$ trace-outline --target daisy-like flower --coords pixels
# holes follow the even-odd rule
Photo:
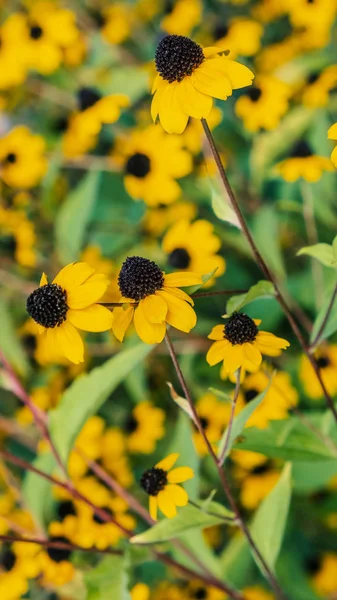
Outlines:
[[[69,359],[73,363],[77,364],[84,361],[84,347],[82,339],[77,329],[93,332],[100,332],[110,329],[112,320],[110,311],[97,303],[107,289],[109,282],[105,275],[96,274],[94,270],[88,264],[79,262],[70,264],[62,269],[50,284],[45,274],[41,276],[40,286],[29,295],[26,306],[28,313],[36,323],[39,334],[44,337],[47,344],[55,348],[55,351]]]
[[[247,451],[234,451],[231,456],[233,461],[236,466],[235,471],[235,476],[240,482],[240,502],[247,510],[253,510],[257,508],[260,503],[268,494],[275,485],[280,477],[280,472],[274,466],[272,462],[263,455],[258,453]]]
[[[320,374],[328,393],[334,396],[337,392],[337,379],[336,375],[337,363],[337,344],[330,345],[325,345],[315,351],[315,357],[320,370]],[[314,400],[317,400],[323,397],[322,389],[315,373],[308,358],[303,354],[300,360],[299,377],[302,383],[305,392],[308,397]]]
[[[12,187],[26,188],[30,188],[38,184],[44,175],[47,169],[47,161],[45,155],[45,140],[39,135],[34,135],[26,126],[17,126],[6,135],[0,139],[0,177],[6,184]]]
[[[241,368],[250,372],[256,372],[262,361],[262,354],[269,356],[277,356],[281,354],[281,350],[285,349],[289,346],[289,342],[282,338],[277,337],[271,333],[263,331],[259,331],[258,327],[262,320],[254,319],[243,313],[234,312],[226,321],[225,325],[218,325],[213,328],[208,338],[215,341],[210,348],[206,358],[209,365],[212,366],[223,361],[223,373],[229,375]]]
[[[155,466],[143,473],[140,484],[146,493],[150,496],[149,501],[149,509],[151,517],[155,520],[157,520],[158,507],[167,518],[173,518],[177,513],[176,507],[185,506],[188,502],[188,494],[181,486],[176,484],[182,483],[194,477],[194,471],[189,467],[178,467],[172,470],[173,466],[179,458],[179,453],[172,453],[155,465]]]
[[[337,123],[335,123],[335,124],[331,126],[328,132],[328,138],[337,142]],[[331,156],[331,160],[334,166],[337,168],[337,144],[335,148],[332,152]]]
[[[127,433],[126,443],[130,452],[148,454],[154,452],[156,446],[156,442],[164,436],[165,432],[164,424],[165,416],[165,412],[161,409],[154,406],[148,400],[137,404],[128,417],[124,428]]]
[[[289,85],[272,76],[266,75],[259,75],[255,81],[255,85],[249,88],[245,92],[237,101],[235,105],[235,113],[243,120],[245,128],[253,132],[257,131],[261,128],[268,130],[276,129],[283,115],[287,112],[289,105],[289,101],[292,91]]]
[[[154,261],[138,256],[126,258],[121,268],[118,279],[118,283],[121,295],[120,302],[124,302],[127,306],[114,309],[113,316],[112,330],[119,341],[123,341],[126,331],[133,320],[137,335],[146,343],[151,344],[159,343],[164,339],[166,331],[166,323],[188,334],[196,323],[196,315],[193,309],[193,299],[179,288],[203,283],[200,275],[190,272],[178,272],[166,275]]]
[[[276,167],[276,171],[282,176],[285,181],[290,182],[296,181],[302,177],[304,179],[309,182],[317,182],[321,178],[324,171],[332,171],[333,167],[328,157],[314,155],[311,148],[307,142],[301,139],[292,149],[290,157],[279,163]]]
[[[254,56],[259,50],[261,46],[261,38],[263,34],[263,26],[256,21],[243,17],[239,17],[232,20],[228,23],[217,18],[217,22],[213,32],[215,43],[219,48],[230,48],[230,55],[234,58],[239,55],[242,56]]]
[[[164,237],[162,245],[163,249],[168,255],[167,260],[171,267],[184,270],[189,269],[193,272],[202,274],[217,270],[213,278],[207,282],[204,287],[208,287],[215,283],[215,278],[221,276],[225,272],[226,264],[224,258],[216,254],[220,249],[221,245],[221,240],[214,232],[214,226],[209,222],[205,220],[196,220],[193,224],[185,219],[180,219],[170,228]]]
[[[213,98],[225,100],[232,94],[233,89],[238,89],[251,84],[254,76],[252,72],[246,66],[231,60],[222,54],[220,49],[216,47],[203,48],[192,40],[184,36],[170,35],[162,39],[156,50],[155,61],[157,73],[152,90],[154,94],[151,109],[151,114],[154,121],[159,117],[162,126],[169,133],[182,133],[186,127],[190,116],[199,119],[208,117],[213,105]]]
[[[330,98],[329,93],[337,86],[337,65],[330,65],[321,72],[313,72],[307,77],[306,86],[303,92],[302,101],[305,106],[314,107],[314,108],[326,106],[329,102]]]
[[[195,27],[200,23],[202,16],[202,11],[203,9],[201,0],[178,0],[175,2],[164,2],[164,9],[165,15],[160,25],[161,29],[169,34],[189,35],[193,29]]]

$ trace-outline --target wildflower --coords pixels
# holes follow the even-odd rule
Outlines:
[[[312,584],[317,593],[321,596],[327,597],[335,592],[337,585],[337,554],[331,552],[323,554],[319,561],[315,561],[318,563],[315,569],[314,575],[312,579]]]
[[[160,205],[155,208],[148,209],[145,214],[143,220],[143,228],[147,234],[156,237],[161,235],[169,226],[174,224],[177,219],[184,219],[191,220],[196,217],[197,212],[195,204],[191,202],[179,201],[180,202],[172,205]]]
[[[130,452],[149,454],[155,451],[156,442],[164,436],[165,432],[164,426],[165,414],[163,410],[153,406],[149,401],[142,401],[132,411],[128,417],[124,428],[127,434],[126,444]]]
[[[269,130],[275,129],[278,125],[283,115],[287,112],[289,105],[289,101],[292,91],[290,86],[275,77],[267,75],[261,75],[256,78],[253,86],[249,88],[245,92],[237,101],[235,105],[235,111],[238,117],[243,120],[245,128],[250,131],[255,132],[262,128]]]
[[[120,292],[122,296],[120,301],[128,304],[128,306],[114,309],[112,329],[118,340],[122,341],[129,326],[133,320],[137,334],[145,343],[152,344],[159,343],[164,339],[166,331],[166,323],[187,333],[196,325],[196,315],[193,309],[193,300],[179,288],[203,283],[201,276],[190,272],[178,272],[166,275],[153,261],[137,256],[126,258],[122,266],[118,280]]]
[[[263,331],[259,331],[258,327],[262,320],[253,319],[244,313],[234,312],[227,320],[225,325],[218,325],[214,327],[208,338],[215,341],[210,348],[206,358],[209,365],[212,366],[223,361],[223,373],[230,374],[241,368],[251,372],[257,371],[262,361],[262,354],[269,356],[278,356],[282,349],[286,349],[290,344],[287,340],[277,337],[271,333]]]
[[[215,395],[210,392],[208,392],[199,399],[196,405],[197,412],[206,435],[211,444],[214,445],[219,441],[229,421],[231,408],[229,403],[220,402]],[[205,456],[209,452],[201,434],[197,431],[194,431],[193,440],[198,452],[201,456]]]
[[[40,287],[30,294],[27,300],[27,311],[36,323],[39,334],[45,338],[48,344],[55,347],[56,351],[76,364],[84,361],[84,347],[82,339],[76,328],[86,331],[98,332],[108,330],[111,326],[111,314],[109,310],[97,303],[106,290],[109,282],[104,275],[96,274],[92,268],[85,263],[71,263],[60,271],[51,284],[49,283],[44,272],[40,281]]]
[[[168,204],[177,200],[182,192],[180,185],[176,180],[191,173],[193,168],[192,158],[189,152],[183,149],[183,140],[177,137],[168,136],[159,126],[151,125],[142,130],[136,130],[126,139],[122,138],[116,142],[116,148],[113,155],[124,170],[124,182],[126,190],[134,200],[143,199],[148,206],[158,206],[158,204]]]
[[[216,25],[213,31],[213,36],[215,41],[215,45],[223,49],[229,48],[231,58],[235,58],[239,55],[244,56],[254,56],[259,50],[261,46],[261,38],[263,34],[263,27],[261,24],[254,20],[242,17],[238,17],[231,20],[227,23],[217,19]]]
[[[328,393],[334,396],[337,392],[337,379],[336,375],[337,361],[337,344],[331,344],[317,349],[315,355],[320,371],[321,376]],[[306,394],[310,399],[317,400],[323,397],[323,392],[316,375],[312,367],[310,362],[306,356],[303,354],[300,360],[299,376]]]
[[[225,272],[226,264],[225,259],[217,254],[221,246],[221,240],[214,232],[214,228],[212,224],[205,220],[198,220],[191,224],[187,219],[176,220],[164,237],[162,244],[163,249],[167,254],[167,262],[173,268],[184,270],[190,269],[193,272],[202,274],[210,272],[217,268],[215,276],[204,285],[208,287],[215,283],[215,278],[220,277]]]
[[[131,600],[149,600],[150,598],[150,593],[151,593],[150,589],[146,584],[142,583],[138,583],[130,590]]]
[[[194,28],[196,26],[200,23],[202,16],[202,2],[199,0],[178,0],[175,2],[166,2],[165,9],[165,15],[161,22],[161,29],[170,34],[189,35]]]
[[[25,32],[25,27],[21,20],[17,20],[17,13],[12,13],[4,22],[0,29],[1,44],[0,47],[0,90],[6,90],[19,85],[25,81],[29,67],[27,53],[22,51],[22,46],[19,42],[22,38]]]
[[[38,407],[43,411],[47,411],[51,409],[55,406],[57,402],[53,394],[51,392],[53,391],[46,386],[41,386],[33,389],[30,395],[32,401],[34,405]],[[24,426],[33,423],[34,419],[31,410],[26,406],[22,406],[16,413],[16,418],[19,424]]]
[[[334,170],[328,157],[314,155],[310,146],[306,141],[302,140],[296,143],[291,152],[290,157],[279,163],[276,167],[277,172],[288,182],[294,182],[302,177],[309,182],[317,182],[322,177],[323,171],[330,171]]]
[[[86,460],[80,455],[83,454],[89,459],[94,460],[99,460],[101,453],[101,447],[105,424],[104,420],[96,415],[87,420],[87,421],[81,430],[75,442],[75,449],[70,454],[68,464],[69,473],[72,479],[78,479],[84,476],[88,469]]]
[[[335,123],[335,124],[331,126],[328,132],[328,138],[337,141],[337,123]],[[336,146],[331,155],[331,160],[334,166],[337,168],[337,146]]]
[[[127,442],[121,430],[117,427],[109,427],[104,433],[101,439],[101,461],[104,468],[124,487],[128,487],[133,483],[134,479],[126,451],[127,451]]]
[[[29,220],[24,212],[10,209],[5,209],[0,206],[0,232],[4,237],[1,244],[3,254],[8,252],[11,256],[13,255],[18,264],[27,267],[34,267],[36,263],[36,249],[35,251],[36,237],[34,224]]]
[[[221,591],[216,588],[209,586],[205,586],[204,582],[198,581],[191,581],[187,586],[183,596],[187,600],[196,600],[200,599],[209,600],[226,600],[227,596],[224,592]]]
[[[47,161],[45,157],[45,143],[43,138],[39,135],[32,134],[28,128],[24,126],[18,126],[13,129],[7,134],[0,139],[0,175],[3,181],[11,187],[30,188],[38,184],[44,175],[47,169]]]
[[[313,29],[313,33],[322,29],[326,29],[330,28],[336,15],[337,11],[336,1],[332,0],[283,0],[284,9],[288,12],[291,23],[297,27],[307,27]]]
[[[215,47],[203,48],[187,37],[174,35],[170,35],[162,39],[157,48],[155,59],[157,74],[153,87],[154,96],[152,101],[151,112],[154,122],[158,115],[163,128],[169,133],[182,133],[186,127],[189,117],[193,117],[199,119],[208,117],[213,105],[213,97],[225,100],[232,94],[232,90],[244,87],[251,84],[254,76],[252,72],[245,66],[232,60],[221,54],[221,50]]]
[[[176,484],[182,483],[194,477],[194,471],[189,467],[179,467],[171,470],[179,457],[178,453],[172,453],[158,463],[150,469],[144,472],[141,478],[140,483],[145,492],[150,496],[149,501],[149,508],[151,517],[157,521],[157,513],[158,507],[167,518],[172,518],[177,514],[176,506],[185,506],[188,502],[188,494],[182,487]]]
[[[337,65],[331,65],[321,72],[311,72],[307,79],[305,88],[302,95],[302,101],[305,106],[312,107],[323,107],[327,105],[330,99],[329,92],[335,88],[337,84]]]
[[[100,30],[103,38],[110,44],[122,44],[130,35],[135,18],[133,7],[122,2],[114,2],[112,5],[108,6],[102,11],[101,18],[101,28]]]
[[[40,576],[42,585],[49,586],[62,586],[72,581],[75,575],[75,569],[71,561],[71,550],[51,547],[40,553],[39,562],[41,572]],[[50,536],[51,541],[65,543],[69,543],[69,539],[64,536]]]
[[[231,455],[232,459],[237,466],[235,474],[240,483],[240,501],[243,507],[249,510],[253,510],[257,508],[261,501],[266,497],[277,482],[280,476],[279,471],[274,468],[272,462],[267,459],[264,455],[258,453],[246,451],[234,451]]]
[[[242,590],[244,595],[245,600],[274,600],[275,597],[269,592],[260,586],[252,586],[245,588]]]

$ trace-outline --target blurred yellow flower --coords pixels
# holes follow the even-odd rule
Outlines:
[[[6,135],[0,138],[0,176],[5,183],[11,187],[26,188],[30,188],[38,184],[44,175],[47,169],[47,161],[45,155],[45,142],[41,135],[32,134],[28,128],[24,126],[18,126],[13,129]]]

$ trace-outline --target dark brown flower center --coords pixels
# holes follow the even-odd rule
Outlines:
[[[252,342],[256,339],[258,332],[258,328],[255,323],[253,319],[244,313],[240,313],[234,312],[228,319],[224,328],[224,338],[228,340],[231,344],[235,345],[239,344],[241,345],[245,343]]]
[[[28,314],[33,318],[35,322],[46,328],[53,328],[62,324],[66,319],[68,309],[67,300],[67,293],[58,284],[52,283],[54,284],[47,284],[37,289],[28,296],[26,306]]]
[[[185,248],[177,248],[172,251],[168,257],[168,262],[171,267],[179,269],[185,269],[189,267],[191,260],[190,256],[188,252]]]
[[[36,40],[40,39],[41,38],[43,34],[43,29],[38,25],[34,24],[30,27],[30,31],[29,34],[31,39]]]
[[[262,90],[259,87],[255,86],[251,86],[246,90],[245,95],[247,95],[252,101],[253,102],[257,102],[260,98],[262,94]]]
[[[153,496],[157,496],[160,491],[164,489],[167,484],[167,472],[160,468],[154,467],[144,472],[139,483],[147,494]]]
[[[126,164],[125,169],[126,174],[132,175],[138,178],[144,178],[150,172],[151,166],[151,162],[148,156],[144,154],[140,153],[135,153],[134,155],[130,156]]]
[[[170,83],[177,81],[182,81],[186,76],[190,76],[196,68],[201,65],[205,58],[202,48],[188,37],[177,35],[168,35],[160,41],[155,54],[155,62],[157,71],[164,79]]]
[[[4,160],[4,162],[11,164],[13,164],[15,163],[17,159],[17,155],[15,153],[11,152],[9,153],[8,153]]]
[[[245,401],[248,403],[255,399],[258,395],[259,394],[258,390],[254,388],[250,388],[250,389],[245,390],[244,394],[245,398]]]
[[[66,548],[50,547],[46,549],[48,555],[49,555],[50,559],[57,563],[64,561],[66,561],[70,558],[71,554],[71,550]],[[67,538],[60,536],[56,537],[50,537],[50,541],[54,542],[58,542],[62,544],[69,544],[69,540]]]
[[[83,87],[78,90],[77,95],[77,100],[79,108],[81,112],[91,107],[95,104],[101,99],[101,95],[96,89],[87,87]]]
[[[317,359],[317,363],[320,369],[326,368],[327,367],[331,365],[331,363],[330,359],[326,356],[322,356]]]
[[[312,156],[313,153],[311,148],[307,142],[303,140],[302,140],[297,143],[294,146],[291,152],[291,157],[302,158],[306,158],[310,156]]]
[[[119,288],[123,297],[130,298],[136,301],[139,301],[149,295],[153,294],[163,286],[164,280],[163,273],[156,263],[148,259],[137,256],[129,257],[123,263],[118,279]]]

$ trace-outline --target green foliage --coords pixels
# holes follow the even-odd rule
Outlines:
[[[131,596],[128,590],[128,580],[127,565],[124,556],[105,556],[99,563],[97,567],[84,574],[84,580],[87,590],[87,600],[106,600],[110,598],[114,600],[130,600]]]
[[[233,312],[241,310],[243,307],[255,300],[273,297],[275,296],[275,292],[273,284],[266,280],[262,280],[250,287],[247,293],[233,296],[228,300],[226,308],[228,316],[229,314],[230,316]]]
[[[315,341],[317,345],[324,340],[328,338],[337,331],[337,306],[336,297],[334,300],[330,311],[329,316],[326,322],[325,321],[328,309],[329,309],[332,298],[332,290],[328,289],[329,290],[324,292],[325,296],[325,300],[315,320],[310,337],[311,344]],[[325,323],[323,328],[321,326]],[[319,333],[319,337],[317,337]]]
[[[191,499],[195,499],[199,496],[200,478],[200,459],[197,453],[192,439],[193,431],[190,418],[185,413],[181,412],[179,415],[177,423],[169,446],[168,453],[175,452],[179,453],[179,464],[188,466],[192,468],[194,472],[194,477],[190,480],[183,484]]]
[[[9,306],[5,300],[0,298],[0,348],[9,362],[20,375],[26,376],[29,371],[29,364],[18,337],[14,325]]]
[[[31,511],[34,518],[40,527],[44,529],[51,501],[51,490],[52,484],[47,480],[32,472],[27,472],[26,475],[23,486],[23,496],[27,505]],[[53,473],[55,466],[55,460],[52,454],[48,453],[40,455],[34,462],[33,466],[43,472],[49,474]]]

